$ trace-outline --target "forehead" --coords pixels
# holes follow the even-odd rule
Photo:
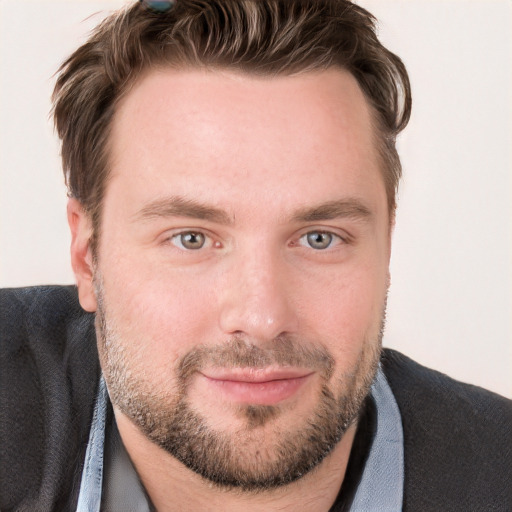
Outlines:
[[[187,196],[192,186],[208,199],[219,200],[237,185],[245,191],[245,200],[279,184],[283,190],[280,201],[300,196],[305,185],[314,196],[316,183],[320,188],[317,194],[325,195],[326,190],[338,190],[346,195],[357,195],[357,187],[363,182],[383,190],[374,141],[371,110],[354,77],[346,71],[335,69],[292,76],[260,77],[227,71],[191,69],[187,70],[159,69],[147,73],[119,103],[111,133],[111,187],[129,186],[140,196],[147,195],[149,199],[160,191]]]

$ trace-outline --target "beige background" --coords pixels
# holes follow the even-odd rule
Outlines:
[[[360,0],[379,18],[381,37],[388,46],[403,58],[411,75],[414,97],[414,114],[410,125],[399,143],[406,175],[401,190],[392,264],[392,280],[385,345],[399,349],[427,366],[435,367],[455,377],[512,396],[512,92],[512,3],[508,0]],[[61,61],[102,17],[96,13],[120,6],[123,1],[55,0],[0,0],[0,287],[74,282],[68,260],[69,237],[65,219],[65,191],[62,181],[57,145],[48,116],[52,76]]]

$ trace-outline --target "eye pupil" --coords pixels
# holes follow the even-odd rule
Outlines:
[[[333,235],[329,233],[316,232],[312,232],[307,235],[308,244],[313,248],[321,250],[329,247],[333,239]]]
[[[188,233],[184,233],[180,235],[181,243],[185,248],[190,249],[199,249],[203,247],[205,243],[205,236],[201,233],[190,232]]]

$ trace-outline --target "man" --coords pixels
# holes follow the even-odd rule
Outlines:
[[[510,401],[427,370],[395,352],[381,350],[399,161],[393,142],[410,117],[410,86],[402,62],[377,41],[372,15],[345,0],[180,0],[137,3],[107,19],[62,67],[55,90],[55,117],[70,196],[67,213],[72,234],[71,256],[78,290],[54,287],[8,291],[2,295],[3,346],[2,442],[7,455],[2,464],[1,510],[454,510],[509,510],[512,506],[510,445],[512,412]]]

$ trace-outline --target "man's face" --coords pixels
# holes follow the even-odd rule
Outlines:
[[[213,482],[252,489],[279,485],[298,478],[320,462],[334,447],[359,410],[375,372],[387,292],[390,243],[386,195],[375,148],[369,108],[353,76],[338,69],[289,77],[259,78],[229,72],[160,70],[149,73],[122,100],[115,117],[111,139],[111,176],[106,189],[94,284],[98,301],[97,323],[101,361],[116,413],[128,417],[152,441]]]

